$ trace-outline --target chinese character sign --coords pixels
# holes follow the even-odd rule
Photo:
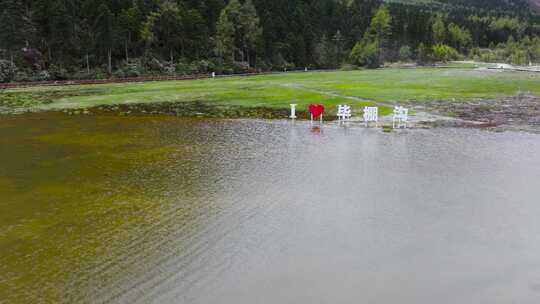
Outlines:
[[[394,108],[393,117],[393,128],[396,128],[396,124],[398,129],[399,127],[400,129],[403,125],[406,129],[407,126],[409,110],[408,109],[401,106],[397,106]]]
[[[352,111],[350,106],[348,105],[339,105],[338,107],[337,116],[340,121],[344,121],[349,120],[352,116]]]
[[[365,107],[364,110],[364,116],[363,114],[364,121],[366,124],[366,126],[369,122],[373,122],[377,123],[378,121],[378,107]]]

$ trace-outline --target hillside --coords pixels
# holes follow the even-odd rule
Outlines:
[[[531,0],[246,0],[176,0],[128,1],[106,0],[80,0],[76,1],[54,0],[0,0],[0,82],[120,78],[161,75],[181,76],[214,72],[218,74],[246,73],[256,71],[278,71],[309,68],[334,69],[345,65],[371,67],[379,67],[383,62],[406,61],[418,61],[423,63],[471,57],[491,62],[510,62],[516,64],[540,62],[540,16],[532,16]],[[492,49],[487,53],[479,53],[481,49]]]
[[[529,14],[533,11],[539,12],[540,8],[540,0],[385,0],[385,2],[392,3],[399,3],[415,5],[428,5],[426,6],[448,9],[478,10],[479,12],[492,11],[509,14],[516,14],[520,15]]]
[[[530,4],[536,12],[540,12],[540,0],[528,0]]]

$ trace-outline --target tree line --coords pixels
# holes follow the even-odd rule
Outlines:
[[[421,1],[415,5],[372,0],[77,0],[0,0],[0,81],[81,78],[125,77],[146,74],[186,74],[215,72],[222,73],[235,73],[253,70],[279,70],[309,67],[318,68],[337,68],[343,65],[377,67],[388,61],[411,60],[426,62],[471,57],[478,59],[524,62],[530,60],[540,60],[538,37],[540,33],[540,23],[537,17],[529,13],[525,1],[484,0],[448,0],[431,3]]]

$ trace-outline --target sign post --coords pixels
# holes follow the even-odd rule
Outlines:
[[[365,107],[364,110],[364,116],[363,114],[364,121],[367,128],[369,126],[369,122],[375,122],[375,125],[378,126],[378,107]]]
[[[338,105],[337,117],[340,122],[345,122],[351,119],[352,115],[352,113],[351,106],[347,105]]]
[[[397,106],[394,108],[393,117],[393,128],[396,129],[396,124],[398,129],[402,127],[407,128],[408,119],[409,109],[405,108],[401,106]]]

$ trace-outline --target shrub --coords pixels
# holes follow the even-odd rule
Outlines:
[[[128,64],[124,69],[125,76],[128,77],[138,77],[142,75],[143,74],[143,70],[142,67],[136,64]]]
[[[441,61],[457,60],[460,56],[459,52],[455,49],[447,45],[443,44],[437,44],[432,47],[433,58],[436,60]]]
[[[113,77],[116,78],[125,78],[127,77],[123,69],[119,69],[113,72]]]
[[[206,60],[202,60],[195,62],[197,69],[197,73],[202,73],[200,74],[208,73],[210,69],[210,62]]]
[[[271,69],[271,65],[270,65],[265,61],[257,57],[256,66],[259,72],[260,71],[270,71]]]
[[[417,62],[422,65],[425,64],[426,64],[432,61],[432,58],[431,49],[427,47],[422,43],[420,43],[417,50]]]
[[[32,80],[31,74],[24,70],[18,70],[15,75],[15,76],[14,80],[18,82],[27,82]]]
[[[293,64],[289,62],[283,57],[281,53],[278,53],[273,56],[271,69],[274,70],[282,71],[287,70],[291,70],[295,68],[294,62]]]
[[[225,64],[218,63],[214,63],[212,66],[212,71],[216,73],[217,74],[232,74],[232,72],[233,72],[231,67]]]
[[[345,71],[349,71],[358,70],[359,67],[357,65],[351,64],[343,64],[342,66],[341,64],[340,70]]]
[[[95,68],[90,70],[89,72],[85,69],[78,70],[73,72],[71,76],[72,79],[83,80],[90,80],[94,79],[98,80],[103,79],[108,79],[109,77],[105,68],[101,67],[103,68]]]
[[[526,65],[528,64],[530,60],[528,52],[523,50],[516,50],[516,51],[512,53],[508,60],[508,62],[509,62],[516,65]]]
[[[532,39],[531,44],[529,48],[529,50],[531,57],[532,60],[536,61],[540,60],[540,37],[534,37],[536,38]]]
[[[232,66],[233,65],[226,64],[222,66],[221,65],[221,69],[220,73],[222,74],[229,75],[234,74],[234,70]]]
[[[164,73],[171,75],[174,75],[176,71],[176,66],[173,62],[167,61],[162,63],[162,68],[161,72]]]
[[[189,65],[189,67],[188,74],[193,75],[198,73],[199,69],[197,62],[191,62]]]
[[[106,69],[98,69],[91,70],[90,79],[94,79],[98,80],[102,79],[106,79],[108,78],[108,74],[106,71]]]
[[[286,63],[282,66],[284,70],[291,71],[289,70],[294,70],[296,67],[294,63],[290,62],[284,62]]]
[[[248,63],[246,62],[236,62],[232,64],[234,74],[241,74],[248,73],[250,68]]]
[[[46,81],[51,79],[51,76],[47,70],[43,70],[35,72],[33,76],[32,75],[32,80],[35,81]]]
[[[489,51],[487,52],[482,52],[480,55],[479,60],[483,62],[497,62],[498,60],[498,59],[494,52]]]
[[[378,42],[370,41],[366,39],[361,40],[363,41],[357,43],[352,50],[350,56],[352,63],[362,66],[366,66],[372,68],[379,67],[380,64],[378,58]]]
[[[15,78],[17,69],[15,65],[11,62],[6,60],[0,60],[0,83],[13,81]]]
[[[147,60],[145,65],[147,70],[150,72],[159,73],[163,72],[165,68],[164,67],[164,66],[157,58],[153,57],[151,59]]]
[[[412,52],[410,47],[406,45],[404,46],[402,46],[399,51],[399,59],[403,61],[408,61],[410,60],[412,56]]]
[[[78,80],[93,79],[91,71],[89,74],[88,72],[85,68],[84,70],[80,69],[82,70],[78,70],[73,73],[72,78]]]
[[[66,69],[56,65],[51,65],[48,70],[49,75],[51,80],[67,80],[69,77],[68,71]]]
[[[175,69],[176,74],[182,75],[186,75],[190,74],[191,70],[191,66],[190,64],[183,61],[181,61],[176,64]]]
[[[121,78],[138,77],[144,74],[144,69],[140,63],[140,62],[134,60],[132,63],[130,63],[124,64],[117,69],[113,74],[116,77]]]

